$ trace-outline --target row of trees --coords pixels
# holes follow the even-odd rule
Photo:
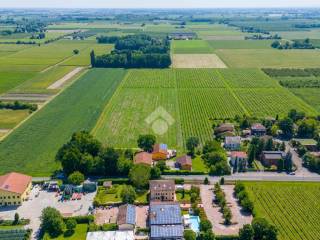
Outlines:
[[[37,104],[23,103],[18,101],[12,102],[14,103],[8,102],[9,103],[1,102],[0,100],[0,109],[6,109],[19,110],[23,110],[28,109],[32,112],[36,111],[38,108]]]
[[[214,187],[215,200],[216,204],[218,204],[220,208],[221,213],[223,214],[224,222],[225,225],[229,225],[231,224],[232,214],[231,209],[227,206],[227,202],[225,196],[225,194],[222,189],[219,183],[216,183]]]
[[[122,37],[112,37],[102,36],[97,38],[98,43],[115,43],[115,50],[108,54],[102,55],[96,57],[94,51],[90,53],[92,67],[101,67],[124,68],[166,68],[171,65],[170,50],[170,43],[167,39],[163,38],[153,38],[147,35],[141,34],[137,35],[130,35]]]
[[[286,41],[284,44],[283,42],[276,40],[278,41],[274,41],[271,45],[272,48],[281,49],[279,50],[286,49],[313,49],[315,48],[311,42],[310,43],[310,39],[306,39],[302,41],[297,40],[293,40],[293,42]]]

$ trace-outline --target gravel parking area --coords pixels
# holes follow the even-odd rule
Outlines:
[[[30,193],[29,201],[23,202],[22,206],[16,207],[10,207],[0,208],[0,218],[7,219],[13,219],[16,212],[20,215],[21,218],[30,219],[30,224],[25,227],[33,229],[33,234],[35,235],[39,228],[40,224],[40,220],[39,218],[43,209],[47,207],[53,207],[60,211],[63,215],[64,214],[72,216],[87,215],[89,212],[89,207],[91,207],[95,193],[85,194],[80,200],[61,202],[57,196],[55,192],[40,191],[35,186]],[[36,197],[37,192],[40,194]]]
[[[233,216],[232,220],[233,224],[229,226],[224,225],[223,222],[224,221],[219,207],[212,204],[212,200],[214,199],[214,195],[212,189],[215,187],[212,185],[201,185],[201,195],[203,206],[208,218],[211,222],[213,226],[213,230],[216,235],[234,235],[238,234],[240,228],[245,224],[251,223],[253,217],[245,215],[241,212],[241,209],[233,195],[233,187],[235,186],[229,185],[225,185],[221,187],[225,192],[228,205],[231,209]]]

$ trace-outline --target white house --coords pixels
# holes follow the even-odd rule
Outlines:
[[[241,141],[241,137],[239,136],[233,136],[235,137],[229,136],[231,137],[225,137],[225,141],[224,146],[227,150],[232,150],[232,151],[236,150],[240,150]]]

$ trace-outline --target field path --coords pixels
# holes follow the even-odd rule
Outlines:
[[[222,74],[221,75],[220,71],[217,71],[217,72],[221,78],[224,83],[226,87],[230,92],[232,95],[236,100],[241,107],[245,113],[245,114],[249,116],[251,115],[245,107],[241,101],[234,92],[233,90],[224,78]]]
[[[85,68],[83,67],[78,67],[76,68],[70,72],[66,74],[66,75],[49,86],[47,89],[52,90],[57,89],[63,86],[65,82],[66,82],[76,75],[77,74]]]

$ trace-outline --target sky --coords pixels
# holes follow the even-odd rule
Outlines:
[[[274,7],[320,7],[320,0],[244,0],[168,0],[0,0],[0,8],[22,8],[26,7],[31,8],[251,8]]]

